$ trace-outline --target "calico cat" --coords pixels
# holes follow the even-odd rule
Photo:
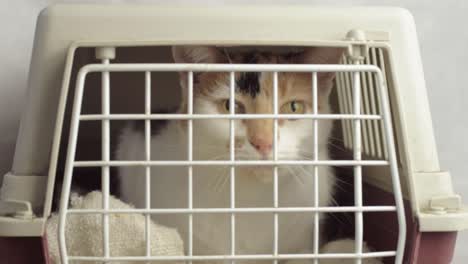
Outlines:
[[[176,63],[202,63],[323,64],[338,63],[343,51],[337,48],[309,48],[299,53],[284,55],[260,52],[229,54],[215,47],[191,46],[173,46],[173,56]],[[228,166],[193,166],[193,208],[230,208],[230,171]],[[235,169],[235,207],[273,207],[273,168],[262,166],[240,166]],[[235,113],[273,114],[273,73],[235,73]],[[253,213],[249,214],[235,214],[235,241],[236,254],[272,254],[274,237],[272,213]],[[230,255],[230,214],[193,214],[193,255]],[[235,120],[235,156],[237,160],[272,160],[273,120],[259,119]],[[187,167],[156,166],[151,168],[151,208],[188,208]],[[193,99],[193,111],[197,114],[228,114],[230,110],[229,98],[230,90],[229,73],[206,72],[194,74]],[[221,119],[193,120],[193,160],[229,160],[229,141],[230,121]],[[280,166],[278,170],[278,202],[280,207],[310,207],[314,205],[313,166]],[[313,158],[313,121],[304,119],[292,120],[280,119],[278,123],[278,159],[283,160],[306,160]],[[283,255],[312,251],[313,245],[314,213],[288,213],[279,215],[278,252]],[[293,114],[312,113],[311,73],[278,73],[278,99],[279,113]],[[187,160],[187,121],[173,120],[163,124],[152,122],[152,126],[159,126],[151,137],[151,160]],[[145,167],[120,167],[119,172],[123,199],[141,208],[145,207]],[[122,132],[117,152],[117,160],[145,160],[144,130],[138,129],[139,125],[132,124],[126,127]],[[331,204],[336,179],[332,168],[321,165],[318,169],[319,179],[319,206],[327,206]],[[333,85],[334,73],[318,73],[318,111],[323,114],[330,113],[329,95]],[[183,237],[188,238],[188,216],[183,214],[157,214],[152,217],[159,223],[177,228]],[[329,160],[328,142],[332,127],[332,120],[320,120],[318,130],[318,155],[320,160]],[[321,252],[353,252],[354,240],[340,240],[324,245]],[[187,73],[180,73],[180,82],[184,92],[178,113],[187,113]],[[343,260],[321,260],[320,263],[354,263],[353,259]],[[367,259],[362,263],[380,263],[379,260]],[[294,262],[307,263],[311,260],[295,260]]]

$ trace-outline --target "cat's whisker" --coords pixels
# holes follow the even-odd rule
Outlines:
[[[301,187],[303,185],[305,185],[305,181],[303,177],[304,174],[303,171],[298,168],[298,166],[288,166],[292,172],[296,180],[301,183]]]
[[[339,178],[340,177],[335,177],[336,182],[348,185],[353,185],[351,183]]]
[[[229,176],[230,173],[227,172],[231,170],[226,170],[226,173],[223,175],[221,183],[218,187],[219,188],[215,191],[220,192],[224,188],[229,180],[230,177]]]
[[[328,146],[331,147],[332,147],[337,150],[342,152],[343,153],[349,153],[350,151],[342,147],[331,142],[328,142]]]
[[[343,143],[344,143],[344,140],[340,138],[335,137],[331,135],[328,137],[331,141],[332,140],[337,141]]]
[[[342,190],[343,192],[348,191],[343,187],[340,185],[345,184],[351,185],[351,184],[336,177],[335,178],[335,183],[334,187],[339,188],[341,192]],[[313,177],[313,172],[309,171],[304,168],[304,166],[297,166],[297,168],[301,169],[302,173],[309,177]],[[327,177],[331,177],[335,176],[331,173],[328,173]],[[319,176],[320,178],[320,175]]]
[[[213,182],[214,183],[209,186],[214,189],[214,190],[218,192],[220,190],[224,187],[227,177],[228,179],[227,171],[229,167],[221,166],[223,167],[219,167],[216,173],[218,175]],[[225,160],[229,159],[230,155],[228,153],[224,153],[219,155],[208,158],[208,160]]]
[[[223,169],[219,172],[219,175],[215,180],[213,184],[211,184],[211,186],[214,190],[218,192],[222,190],[225,186],[228,181],[230,175],[228,172],[230,167],[229,167],[224,166],[219,169]],[[231,157],[229,153],[225,153],[220,155],[209,158],[209,160],[217,160],[222,159],[227,160]],[[249,160],[249,156],[247,155],[242,151],[241,151],[235,155],[236,159],[245,157]]]
[[[293,177],[301,186],[305,185],[305,182],[302,177],[295,172],[293,167],[289,166],[287,166],[285,167],[291,176],[293,176]]]
[[[352,223],[348,214],[345,213],[340,215],[344,216],[340,218],[338,215],[338,213],[328,213],[325,215],[330,216],[336,220],[341,224],[346,225],[351,225]],[[340,206],[336,199],[332,196],[330,196],[331,204],[331,205],[336,206]],[[346,223],[341,219],[343,218],[349,223]]]
[[[306,181],[304,179],[304,174],[300,173],[298,173],[297,176],[298,179],[303,186],[306,186]]]
[[[216,185],[214,187],[215,192],[217,192],[219,193],[222,189],[227,181],[229,172],[228,167],[222,167],[224,168],[222,172],[223,172],[218,178],[217,176]]]
[[[216,175],[220,175],[216,177],[215,178],[212,182],[214,183],[210,184],[211,188],[215,190],[215,191],[218,190],[218,187],[222,178],[224,177],[227,172],[227,168],[225,167],[218,167],[217,170]]]

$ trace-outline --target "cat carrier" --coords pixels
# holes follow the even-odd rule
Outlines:
[[[50,263],[52,251],[61,256],[61,263],[89,263],[220,262],[243,263],[297,261],[312,261],[316,263],[340,259],[362,264],[377,259],[383,263],[451,263],[457,232],[468,228],[468,214],[452,187],[451,175],[440,168],[434,138],[415,26],[411,15],[405,10],[397,8],[322,8],[307,6],[240,6],[220,7],[144,5],[93,5],[62,4],[49,7],[39,14],[29,75],[27,102],[22,116],[12,170],[3,177],[0,201],[0,258],[7,263]],[[281,53],[301,52],[311,47],[325,47],[343,50],[341,59],[335,63],[173,63],[171,47],[196,45],[215,48],[228,53],[246,50],[264,50]],[[236,159],[234,127],[236,120],[272,119],[273,129],[272,159]],[[273,112],[261,114],[235,112],[236,75],[248,72],[268,73],[272,80]],[[202,72],[223,72],[229,77],[229,111],[223,114],[200,114],[194,112],[194,76]],[[247,166],[272,167],[272,203],[266,206],[246,207],[236,205],[236,170]],[[229,120],[228,158],[220,160],[199,160],[194,158],[193,122],[212,119]],[[187,135],[187,157],[181,160],[153,160],[150,155],[151,133],[155,120],[183,120]],[[149,171],[160,166],[171,166],[186,170],[186,183],[183,189],[172,190],[184,194],[187,206],[158,208],[150,205],[151,191],[149,183],[155,176]],[[308,119],[314,127],[312,156],[307,159],[283,159],[278,153],[279,124],[287,119]],[[194,203],[196,168],[224,165],[228,170],[226,199],[230,202],[224,207],[199,207]],[[314,184],[308,187],[315,203],[310,206],[284,206],[278,202],[281,189],[278,170],[282,166],[309,166]],[[284,113],[279,111],[279,76],[285,73],[309,75],[312,110],[307,113]],[[271,249],[267,252],[247,253],[236,250],[243,245],[236,238],[239,216],[264,213],[270,219],[267,225],[271,230]],[[199,215],[220,214],[226,216],[227,228],[214,226],[210,232],[225,232],[228,253],[199,255],[195,249],[199,241],[193,238],[195,218]],[[143,171],[145,188],[136,190],[146,203],[113,208],[113,184],[120,167],[138,167]],[[310,237],[311,248],[306,252],[281,252],[282,237],[281,222],[292,214],[310,214],[313,222]],[[151,227],[152,215],[186,215],[187,232],[180,232],[183,242],[182,249],[170,254],[152,250],[157,246],[164,246],[163,227]],[[116,144],[128,121],[140,122],[145,140],[141,160],[119,160],[115,159]],[[336,204],[322,206],[319,202],[319,183],[325,177],[318,172],[321,166],[333,167],[344,191],[337,191]],[[319,112],[317,105],[320,76],[325,73],[335,74],[330,100],[333,111],[327,114]],[[84,181],[100,190],[95,207],[75,206],[84,201],[72,197],[73,184]],[[333,120],[329,159],[320,159],[317,130],[325,120]],[[344,237],[352,239],[352,250],[345,252],[326,252],[320,248],[325,242]],[[115,225],[138,214],[132,221],[142,221],[143,232],[132,231],[136,224],[126,226],[129,236],[119,239]],[[94,223],[95,229],[77,226],[71,235],[71,221],[77,215]],[[138,253],[120,254],[114,248],[129,247],[132,236],[139,240]],[[82,247],[94,235],[94,251],[73,252],[71,242]],[[182,97],[187,99],[185,111],[165,113],[151,109],[169,109],[178,106]],[[47,232],[51,217],[58,221],[54,234]]]

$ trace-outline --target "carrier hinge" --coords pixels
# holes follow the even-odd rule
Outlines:
[[[108,59],[111,60],[115,59],[116,55],[116,51],[115,47],[97,47],[95,50],[95,54],[96,58],[100,60],[104,60]]]
[[[346,34],[346,40],[350,41],[351,45],[348,47],[347,54],[355,63],[362,63],[367,55],[369,50],[369,42],[380,41],[389,41],[389,36],[388,32],[380,31],[366,31],[359,29],[353,29]]]

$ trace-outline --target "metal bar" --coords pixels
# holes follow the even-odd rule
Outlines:
[[[274,115],[278,115],[278,72],[273,72],[273,107]],[[273,137],[273,159],[275,162],[278,161],[278,120],[274,118]],[[278,166],[275,165],[273,169],[274,169],[273,174],[274,179],[273,190],[273,197],[274,207],[277,208],[279,207],[278,198],[278,188],[279,190],[278,181]],[[273,253],[276,257],[278,254],[279,227],[278,218],[278,214],[274,212],[274,238]],[[274,259],[273,263],[276,264],[278,263],[278,259]]]
[[[155,261],[205,261],[228,260],[274,260],[303,259],[315,259],[313,258],[322,259],[346,259],[361,258],[365,259],[367,258],[392,257],[396,255],[396,251],[382,251],[380,252],[372,252],[359,254],[347,253],[325,254],[285,254],[271,255],[267,254],[249,255],[238,255],[234,256],[224,255],[189,256],[154,256],[150,258],[137,256],[119,257],[108,257],[110,258],[94,257],[70,256],[70,260],[77,261],[104,261],[108,262],[125,261],[148,261],[146,260]]]
[[[69,202],[73,168],[73,163],[75,159],[77,138],[78,138],[79,118],[81,111],[85,78],[85,74],[82,72],[78,74],[73,101],[73,107],[71,117],[70,133],[69,134],[68,145],[62,190],[60,201],[59,215],[58,232],[58,239],[61,262],[64,264],[69,264],[69,258],[67,254],[66,241],[65,233],[68,209],[68,202]]]
[[[312,75],[312,90],[313,110],[313,114],[318,115],[318,87],[317,74],[315,71]],[[313,237],[314,241],[313,248],[313,253],[318,255],[319,251],[319,213],[315,211],[314,220],[314,230]],[[319,208],[319,189],[318,166],[314,166],[313,169],[314,193],[313,192],[314,198],[314,208]],[[319,157],[318,148],[318,120],[313,120],[313,160],[317,162]],[[318,264],[318,259],[314,259],[314,264]]]
[[[169,160],[167,161],[158,161],[154,160],[150,161],[119,161],[115,160],[106,162],[102,161],[77,161],[73,162],[73,167],[93,167],[108,166],[112,167],[131,166],[212,166],[219,166],[223,165],[228,166],[282,166],[290,165],[331,166],[385,166],[389,165],[389,162],[384,160],[364,160],[360,161],[350,160],[321,160],[317,161],[309,160],[281,160],[277,161],[267,160],[237,160],[233,161],[227,160],[218,160],[206,161],[202,160],[184,161]]]
[[[238,72],[368,72],[380,72],[379,68],[373,65],[350,65],[328,64],[243,64],[189,64],[167,63],[158,63],[154,64],[142,63],[138,63],[134,64],[130,63],[114,63],[109,65],[95,64],[89,64],[81,68],[80,71],[85,73],[106,71],[113,72],[136,72],[147,71],[170,72]]]
[[[390,106],[388,95],[386,92],[386,88],[384,78],[380,72],[376,74],[379,89],[377,89],[379,96],[381,100],[381,104],[379,104],[383,119],[383,127],[385,134],[386,145],[392,180],[393,190],[397,212],[399,230],[398,234],[397,253],[395,259],[395,263],[399,264],[403,263],[403,258],[406,236],[406,223],[404,206],[397,161],[392,123],[391,117]]]
[[[110,115],[110,72],[102,72],[101,83],[102,81],[101,87],[102,91],[101,100],[101,110],[103,115]],[[110,160],[110,120],[102,120],[101,123],[102,126],[101,131],[101,156],[102,161],[106,162]],[[110,168],[107,164],[101,167],[101,174],[102,201],[104,210],[109,210],[110,182]],[[103,251],[104,257],[110,257],[109,240],[109,216],[104,214],[102,219],[103,245]],[[110,61],[109,59],[103,59],[102,61],[103,65],[109,65]]]
[[[363,240],[363,216],[362,212],[355,212],[355,254],[362,254]],[[354,198],[355,206],[360,207],[362,206],[362,167],[359,165],[354,165]],[[362,150],[361,137],[361,120],[354,120],[354,135],[353,152],[353,156],[355,161],[361,161]],[[353,78],[353,88],[354,114],[359,115],[361,108],[361,95],[360,78],[360,74],[356,72]],[[355,259],[355,264],[361,264],[363,260],[359,259]]]
[[[341,120],[345,119],[376,120],[381,120],[381,115],[365,115],[343,114],[280,114],[276,115],[272,114],[237,114],[234,116],[223,114],[191,114],[193,115],[185,114],[152,114],[148,115],[142,114],[113,114],[109,115],[91,114],[86,114],[79,117],[80,121],[85,121],[114,120],[143,120],[147,119],[154,120],[187,120],[216,119],[232,119],[236,120],[243,119],[311,119],[325,120],[328,119]]]
[[[188,165],[188,208],[191,209],[193,208],[193,169],[192,165]],[[190,163],[193,159],[193,120],[189,118],[188,123],[188,155],[187,159]],[[189,115],[193,114],[193,72],[188,72],[188,113]],[[193,255],[193,215],[189,213],[189,226],[188,231],[189,229],[188,248],[188,255],[191,256]],[[188,263],[192,264],[192,260]]]
[[[44,208],[42,215],[45,217],[49,216],[51,212],[54,193],[54,189],[58,166],[57,165],[59,157],[59,151],[61,146],[64,123],[65,109],[69,107],[67,97],[72,93],[68,91],[72,89],[71,76],[73,67],[73,63],[65,63],[63,76],[57,110],[57,114],[55,118],[54,137],[51,148],[50,160],[47,178],[48,178],[47,183]],[[67,53],[66,62],[70,62],[73,61],[74,57],[75,48],[70,47]],[[13,164],[12,171],[15,171],[15,165]]]
[[[280,207],[276,208],[272,207],[265,207],[233,208],[235,209],[227,208],[194,208],[190,209],[184,208],[168,208],[136,209],[111,209],[107,210],[97,209],[69,209],[67,213],[71,214],[133,214],[137,213],[158,214],[209,214],[214,213],[218,214],[245,213],[286,213],[309,212],[317,212],[321,213],[330,212],[389,212],[396,211],[396,206],[364,206],[360,207],[352,206],[342,206],[338,207],[330,206],[328,207],[321,207],[317,208],[311,207]]]
[[[233,116],[235,115],[235,73],[230,71],[230,115]],[[230,118],[230,161],[235,162],[235,120]],[[235,166],[231,166],[230,169],[230,208],[233,209],[235,208]],[[231,213],[231,224],[230,228],[231,238],[231,255],[235,257],[235,213]],[[230,263],[235,264],[234,260]]]
[[[151,112],[151,72],[145,72],[145,114],[150,116]],[[146,209],[151,209],[151,166],[145,166],[145,201]],[[145,160],[150,162],[151,158],[151,122],[148,118],[145,121]],[[151,229],[150,231],[151,222],[150,215],[146,213],[145,218],[145,230],[146,252],[146,256],[151,256]]]

